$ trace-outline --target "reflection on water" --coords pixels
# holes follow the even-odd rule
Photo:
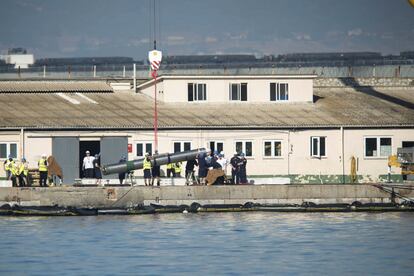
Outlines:
[[[379,274],[389,274],[412,275],[414,266],[414,214],[410,213],[259,213],[172,214],[132,216],[56,217],[0,217],[0,229],[2,236],[0,243],[0,275],[20,274],[55,275],[91,274],[100,275],[127,274],[149,274],[153,275],[168,274],[204,274],[208,275],[225,274]]]

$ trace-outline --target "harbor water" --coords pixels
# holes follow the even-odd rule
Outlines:
[[[173,214],[130,216],[52,217],[0,217],[0,231],[2,235],[0,242],[0,275],[192,275],[296,275],[300,274],[313,275],[414,275],[414,213],[285,213],[249,212],[243,213],[219,213]]]

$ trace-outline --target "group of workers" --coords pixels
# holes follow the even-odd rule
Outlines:
[[[21,159],[20,162],[16,162],[10,154],[4,162],[4,167],[6,174],[6,180],[12,180],[12,186],[16,187],[18,186],[22,187],[30,185],[29,178],[29,165],[26,159],[24,158]],[[40,186],[44,186],[44,187],[48,186],[47,182],[48,176],[48,168],[47,155],[43,154],[38,162],[38,167],[40,178],[40,183],[39,181]]]
[[[208,150],[205,152],[199,152],[195,159],[187,161],[185,168],[186,185],[194,184],[209,185],[213,184],[221,176],[221,183],[242,184],[247,184],[246,166],[247,162],[244,153],[240,153],[235,152],[233,157],[230,160],[230,162],[226,159],[223,151],[220,152]],[[160,186],[160,165],[154,165],[151,161],[158,153],[156,152],[152,157],[150,153],[146,153],[143,162],[144,182],[146,186],[153,186],[155,181],[157,182],[157,186]],[[166,164],[166,177],[181,177],[182,167],[182,162],[176,162]],[[231,166],[231,180],[227,181],[227,167]],[[195,174],[195,167],[198,166],[198,179]],[[125,174],[123,175],[120,174],[120,182],[122,177],[125,178]],[[126,162],[126,160],[121,159],[121,162]],[[216,176],[209,177],[210,174]]]

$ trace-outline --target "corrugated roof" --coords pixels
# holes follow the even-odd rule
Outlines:
[[[159,129],[181,128],[296,128],[335,127],[341,126],[350,127],[414,127],[414,90],[376,90],[378,94],[350,89],[340,89],[318,88],[314,90],[315,98],[315,103],[295,103],[288,104],[266,103],[159,103]],[[61,129],[65,128],[84,129],[94,128],[105,129],[151,129],[153,125],[153,99],[141,94],[135,94],[131,92],[121,92],[117,93],[89,93],[85,94],[77,93],[36,93],[10,94],[0,93],[0,128],[18,128]]]
[[[113,90],[111,86],[105,82],[101,81],[0,81],[0,93],[23,93],[56,92],[112,92]]]

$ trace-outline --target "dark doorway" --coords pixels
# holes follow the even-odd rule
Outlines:
[[[414,141],[403,141],[402,143],[402,147],[405,148],[409,148],[414,147]]]
[[[409,148],[414,147],[414,141],[403,141],[402,143],[402,147],[405,148]],[[403,180],[408,180],[408,178],[406,174],[403,174]]]
[[[83,163],[83,159],[86,155],[86,151],[89,150],[91,155],[92,156],[93,156],[100,153],[100,141],[80,141],[79,144],[79,175],[82,179],[84,177],[82,169]]]

